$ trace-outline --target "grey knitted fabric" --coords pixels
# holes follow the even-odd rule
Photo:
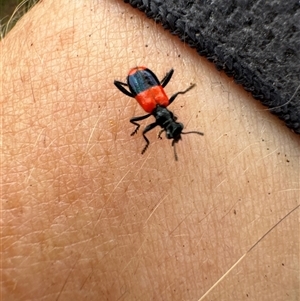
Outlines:
[[[123,0],[142,11],[149,17],[162,24],[162,26],[197,50],[199,54],[204,56],[215,64],[217,68],[224,71],[231,76],[257,99],[266,106],[281,119],[296,133],[300,134],[300,0],[294,0],[201,0]]]

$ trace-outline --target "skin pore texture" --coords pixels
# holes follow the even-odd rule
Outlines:
[[[299,136],[295,135],[231,79],[216,70],[214,66],[160,26],[121,1],[65,1],[43,0],[24,16],[1,43],[1,99],[2,103],[1,210],[1,284],[2,300],[264,300],[297,300],[299,293]],[[128,122],[131,117],[145,114],[136,101],[121,93],[113,84],[114,79],[125,82],[129,69],[141,65],[148,66],[161,80],[172,67],[176,71],[165,92],[170,96],[196,82],[196,87],[184,95],[180,95],[169,108],[185,126],[185,130],[203,131],[205,136],[185,135],[176,146],[179,161],[175,162],[170,139],[157,140],[158,128],[147,134],[151,144],[144,155],[140,153],[145,145],[141,130],[155,119],[146,119],[136,136],[129,136],[135,127]]]

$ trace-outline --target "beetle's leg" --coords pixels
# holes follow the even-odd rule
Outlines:
[[[167,85],[171,78],[174,72],[174,69],[171,69],[165,76],[161,81],[160,84],[161,82],[162,87],[165,87]]]
[[[147,132],[151,130],[157,126],[159,125],[155,122],[150,124],[144,129],[143,134],[143,136],[146,142],[146,144],[144,148],[141,153],[144,154],[150,143],[148,139],[145,135]]]
[[[171,96],[169,100],[169,104],[171,104],[179,94],[184,94],[196,86],[196,84],[194,84],[192,85],[185,90],[184,91],[180,91]]]
[[[124,88],[124,86],[128,86],[127,87],[129,86],[125,83],[118,81],[115,80],[114,83],[115,86],[123,93],[130,97],[134,97],[134,96],[131,92]]]
[[[140,116],[131,118],[130,121],[132,124],[136,125],[136,126],[135,130],[131,133],[131,137],[132,136],[137,133],[138,130],[140,126],[139,122],[138,124],[137,121],[143,120],[151,116],[151,114],[147,114],[147,115]]]
[[[162,139],[161,134],[166,130],[164,129],[163,129],[159,132],[158,137],[160,139]]]

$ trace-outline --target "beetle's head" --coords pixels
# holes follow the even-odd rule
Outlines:
[[[180,123],[173,121],[174,122],[170,122],[168,126],[167,126],[165,130],[166,132],[166,136],[169,140],[170,139],[180,140],[182,131],[184,127],[182,123]]]

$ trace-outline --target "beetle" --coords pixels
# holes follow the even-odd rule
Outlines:
[[[139,121],[146,119],[152,115],[155,119],[155,121],[147,126],[143,131],[143,136],[146,142],[146,144],[141,153],[144,154],[150,143],[145,134],[157,126],[162,128],[158,136],[161,140],[161,135],[165,130],[167,139],[172,139],[172,147],[174,147],[174,152],[175,160],[178,161],[175,145],[181,138],[181,134],[187,134],[194,133],[200,135],[204,135],[202,132],[196,131],[183,132],[184,127],[182,123],[176,121],[177,117],[169,110],[167,108],[176,98],[179,94],[184,94],[192,89],[196,85],[194,84],[183,91],[180,91],[174,94],[169,98],[165,93],[164,88],[169,82],[174,72],[174,68],[170,70],[160,82],[156,75],[151,70],[144,66],[138,66],[130,70],[127,77],[127,83],[122,82],[115,80],[114,84],[121,92],[130,97],[135,98],[140,105],[147,113],[146,115],[131,118],[130,122],[136,126],[135,130],[131,133],[131,137],[136,134],[140,127]]]

